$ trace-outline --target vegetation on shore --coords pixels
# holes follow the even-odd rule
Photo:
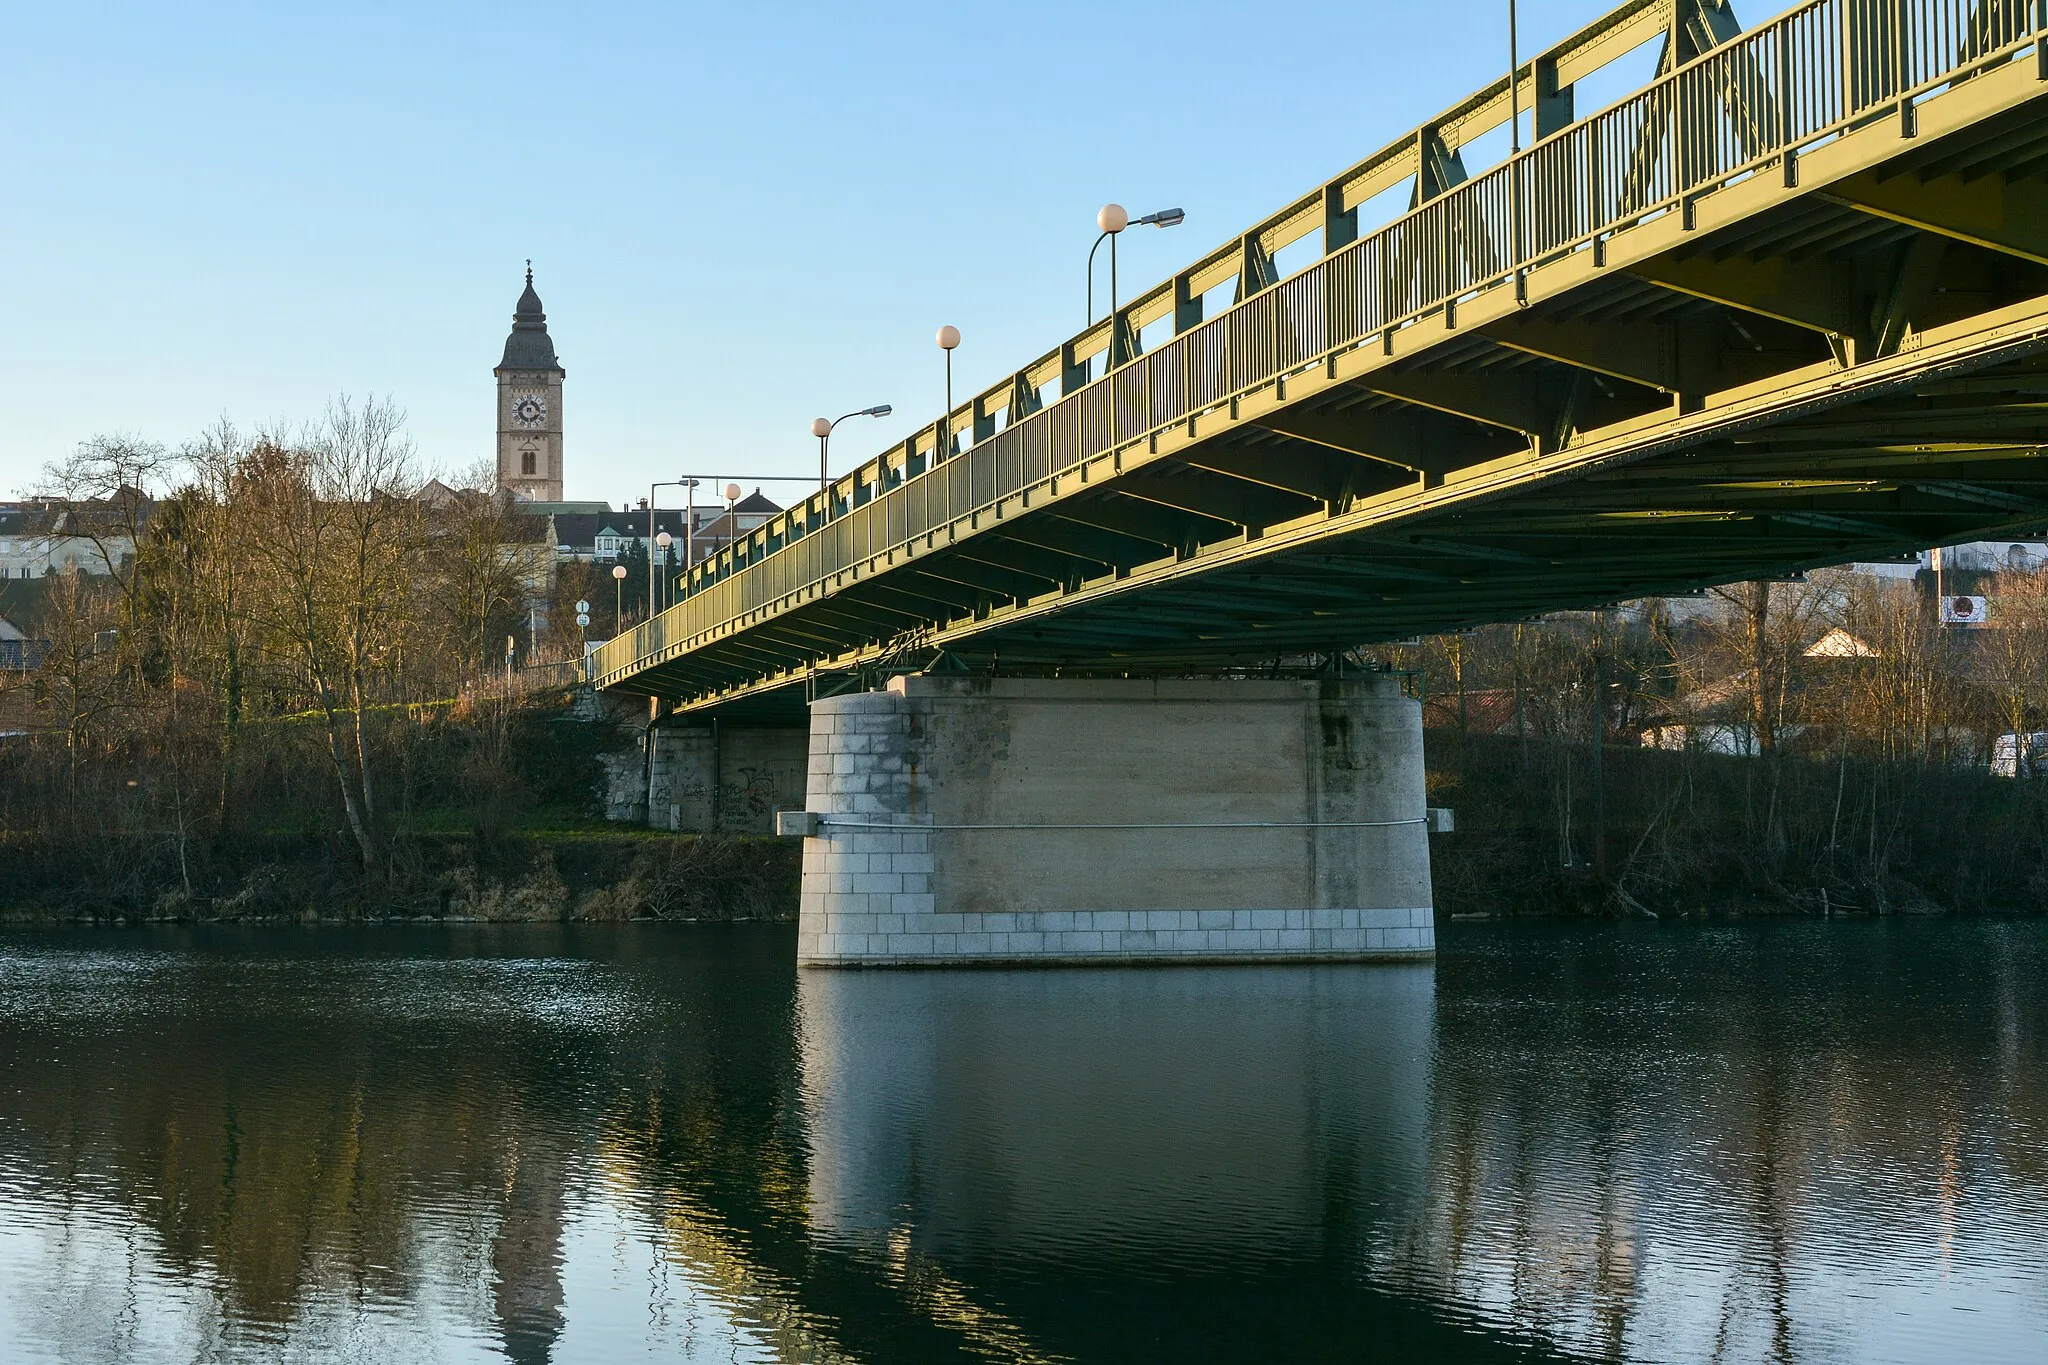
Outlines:
[[[380,834],[381,864],[367,875],[319,762],[320,726],[304,717],[281,718],[244,736],[233,824],[222,827],[213,812],[188,812],[181,789],[153,773],[162,751],[138,739],[88,767],[75,765],[51,735],[0,747],[0,922],[293,921],[454,917],[490,920],[779,919],[793,918],[798,884],[798,851],[785,841],[729,836],[682,837],[604,822],[598,750],[622,741],[604,721],[580,713],[570,692],[560,689],[508,699],[490,695],[378,715],[373,721],[391,747],[387,776],[393,809]]]
[[[766,841],[653,837],[603,823],[601,751],[626,743],[594,709],[580,715],[567,689],[529,692],[507,675],[503,640],[528,635],[528,601],[553,566],[530,564],[512,503],[483,489],[428,505],[396,414],[385,406],[338,404],[321,424],[293,435],[216,429],[177,454],[119,439],[91,441],[44,482],[93,516],[112,574],[61,573],[45,581],[38,633],[50,645],[34,673],[0,681],[30,732],[0,741],[0,918],[273,919],[462,915],[481,918],[788,917],[796,905],[797,853]],[[145,519],[137,489],[163,494]]]
[[[2016,776],[1994,776],[1989,759],[2002,735],[2048,729],[2048,584],[2040,573],[2010,572],[1988,579],[1995,629],[1943,627],[1925,583],[1829,570],[1796,582],[1739,584],[1690,603],[1652,603],[1490,627],[1375,651],[1424,697],[1431,802],[1456,810],[1458,832],[1431,840],[1437,904],[1444,913],[1592,913],[1596,914],[2014,912],[2048,911],[2048,784],[2019,749]]]

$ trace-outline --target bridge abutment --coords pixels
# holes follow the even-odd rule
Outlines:
[[[1427,957],[1434,948],[1419,707],[1389,678],[1325,680],[1033,680],[922,676],[893,679],[887,690],[819,700],[812,708],[807,810],[819,823],[805,846],[798,961],[816,966],[1018,963],[1250,962]]]

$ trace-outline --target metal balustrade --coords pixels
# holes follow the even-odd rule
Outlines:
[[[2023,55],[2048,75],[2048,0],[1813,0],[1688,62],[1617,105],[1580,120],[1262,291],[947,459],[941,423],[930,428],[932,464],[856,506],[854,477],[832,491],[845,512],[822,524],[792,515],[783,535],[762,527],[698,568],[679,604],[594,652],[588,670],[600,685],[829,581],[1096,457],[1128,446],[1516,277],[1517,273],[1765,170],[1874,119],[1894,117],[1909,129],[1914,101]]]

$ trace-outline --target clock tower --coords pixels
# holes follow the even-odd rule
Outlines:
[[[497,379],[497,470],[499,486],[526,500],[549,502],[562,501],[562,390],[565,371],[560,367],[546,325],[546,317],[533,284],[529,260],[524,291],[520,296],[501,362],[493,371]]]

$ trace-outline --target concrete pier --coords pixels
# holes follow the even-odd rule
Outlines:
[[[646,819],[650,827],[688,833],[772,834],[776,809],[797,805],[805,789],[807,732],[803,729],[704,724],[691,726],[662,724],[647,729]]]
[[[1434,952],[1419,707],[1389,677],[1316,681],[1128,681],[917,677],[895,678],[886,690],[825,699],[812,706],[799,963],[816,966],[1030,963],[1243,962],[1422,957]]]

